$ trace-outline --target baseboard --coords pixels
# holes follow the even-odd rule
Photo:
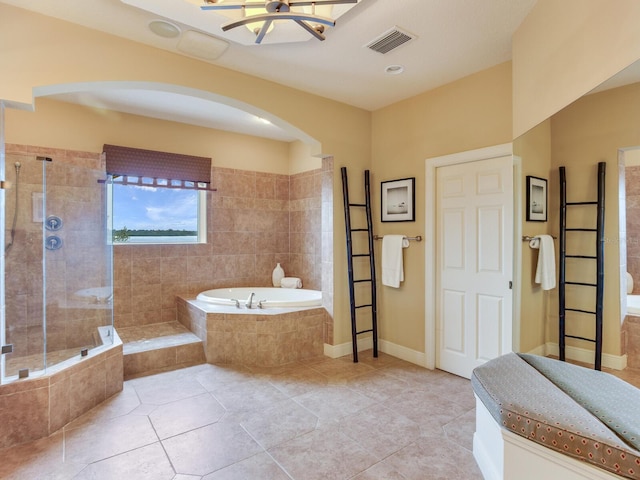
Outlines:
[[[325,355],[331,358],[338,358],[347,355],[351,355],[353,351],[352,345],[351,341],[346,343],[336,345],[324,344],[324,355]],[[358,339],[358,351],[361,351],[373,348],[373,341],[371,337],[366,338]]]
[[[426,365],[426,357],[424,352],[419,352],[397,344],[384,340],[380,339],[378,343],[378,347],[381,352],[388,354],[392,356],[423,367]],[[332,358],[337,358],[343,356],[352,354],[352,343],[348,342],[342,344],[334,345],[324,344],[324,354]],[[358,351],[368,350],[373,348],[373,342],[371,337],[358,340]]]
[[[567,359],[585,363],[593,364],[594,360],[594,354],[592,350],[585,349],[571,346],[567,346],[565,349],[565,355]],[[620,356],[603,353],[602,356],[602,366],[605,367],[616,370],[622,370],[626,368],[627,364],[627,355],[620,355]],[[536,353],[540,355],[549,356],[559,356],[559,346],[555,343],[546,343],[543,349],[544,353]]]
[[[381,351],[399,359],[424,367],[426,366],[426,356],[425,352],[421,352],[384,340],[379,340],[379,347]]]

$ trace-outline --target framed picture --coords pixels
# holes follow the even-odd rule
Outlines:
[[[547,222],[547,180],[545,179],[532,176],[526,176],[526,203],[527,207],[526,218],[527,221],[536,221]]]
[[[415,221],[415,177],[403,179],[381,182],[381,222]]]

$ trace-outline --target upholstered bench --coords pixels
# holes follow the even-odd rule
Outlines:
[[[476,432],[474,436],[474,455],[486,479],[606,479],[625,477],[640,480],[640,390],[609,374],[534,355],[510,353],[490,361],[474,370],[471,381],[476,397]]]

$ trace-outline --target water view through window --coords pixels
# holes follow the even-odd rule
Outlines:
[[[197,243],[203,227],[199,221],[200,216],[200,198],[205,192],[189,189],[163,188],[135,185],[127,185],[112,183],[112,230],[114,243]]]

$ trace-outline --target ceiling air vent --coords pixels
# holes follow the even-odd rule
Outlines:
[[[385,54],[415,38],[416,37],[402,30],[397,27],[394,27],[385,32],[365,46],[370,49],[379,53]]]

